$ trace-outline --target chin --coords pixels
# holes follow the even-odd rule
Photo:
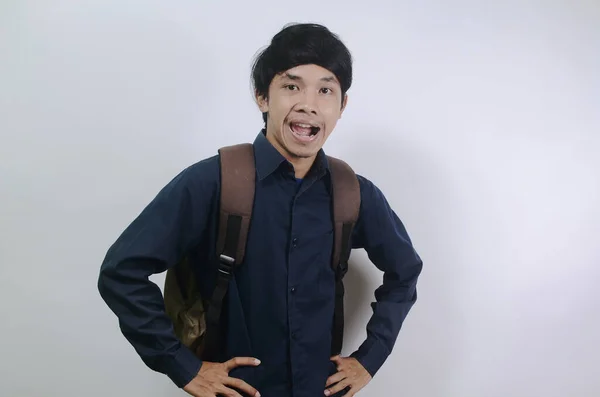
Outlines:
[[[301,158],[309,158],[314,156],[318,153],[322,146],[320,140],[314,141],[308,144],[300,144],[292,140],[291,142],[286,142],[286,148],[289,153],[296,157]]]
[[[316,156],[317,152],[318,154],[318,150],[316,151],[299,150],[295,151],[294,151],[293,150],[289,152],[295,157],[298,158],[310,158]]]

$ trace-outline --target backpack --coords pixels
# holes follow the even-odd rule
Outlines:
[[[195,282],[195,276],[187,257],[167,271],[165,281],[163,294],[166,313],[173,323],[175,333],[179,340],[200,358],[207,361],[217,361],[221,332],[219,327],[222,307],[231,277],[236,267],[243,263],[247,237],[253,209],[255,185],[255,164],[252,144],[246,143],[225,147],[219,150],[221,186],[218,231],[216,250],[219,264],[216,285],[211,298],[207,299],[201,295]],[[342,280],[347,271],[351,248],[351,234],[358,217],[361,199],[359,183],[355,173],[346,163],[328,155],[332,181],[334,236],[334,242],[331,266],[335,272],[335,307],[333,319],[331,355],[341,354],[343,341],[344,315],[344,286]]]

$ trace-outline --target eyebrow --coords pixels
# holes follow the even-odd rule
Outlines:
[[[283,77],[293,81],[301,81],[303,80],[301,76],[295,75],[288,72],[286,72]],[[323,77],[319,80],[326,82],[335,82],[336,80],[337,79],[333,76],[325,76],[327,77]]]

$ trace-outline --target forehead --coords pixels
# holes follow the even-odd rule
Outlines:
[[[325,82],[337,84],[339,85],[339,82],[334,74],[330,71],[320,66],[312,64],[300,65],[287,70],[279,74],[276,78],[283,80],[287,80],[298,81],[306,83],[319,83]]]

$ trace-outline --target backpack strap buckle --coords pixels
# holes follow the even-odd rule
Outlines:
[[[233,267],[235,263],[235,259],[231,257],[224,254],[221,254],[219,258],[219,264],[218,271],[228,277],[231,276]]]

